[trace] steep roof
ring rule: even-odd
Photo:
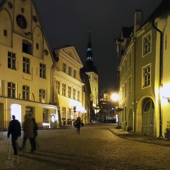
[[[170,15],[170,0],[163,0],[160,4],[154,11],[147,20],[146,22],[149,22],[154,21],[152,20],[158,17],[164,17],[168,15],[169,13]]]

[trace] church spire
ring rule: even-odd
[[[93,65],[93,55],[92,51],[91,38],[91,30],[89,30],[89,39],[87,48],[86,59],[86,64],[91,65]]]

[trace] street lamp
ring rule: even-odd
[[[111,100],[115,102],[115,110],[117,110],[117,106],[116,105],[118,104],[119,98],[119,94],[117,93],[112,93],[111,96]],[[118,122],[118,127],[119,125],[119,112],[117,112],[116,119],[117,124]]]

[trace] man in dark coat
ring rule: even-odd
[[[12,138],[11,138],[13,150],[14,151],[14,155],[17,155],[18,154],[17,149],[16,142],[19,136],[21,136],[21,126],[19,121],[15,119],[15,117],[13,114],[12,117],[13,120],[10,121],[8,129],[7,137],[9,138],[11,133]]]

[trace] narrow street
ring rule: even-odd
[[[169,157],[170,159],[170,147],[144,143],[121,138],[113,134],[109,129],[113,128],[113,124],[100,124],[96,125],[86,126],[81,129],[81,134],[77,135],[75,132],[75,128],[62,129],[50,130],[40,130],[37,140],[38,144],[38,150],[33,154],[29,154],[29,143],[27,140],[27,147],[25,151],[20,151],[18,156],[13,156],[8,155],[8,146],[9,144],[6,139],[0,140],[0,148],[2,152],[0,154],[0,163],[1,165],[0,170],[4,169],[37,170],[77,170],[169,170],[170,164]]]

